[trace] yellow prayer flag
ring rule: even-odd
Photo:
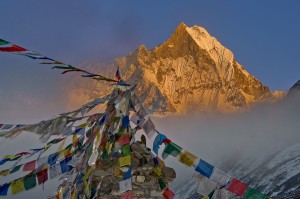
[[[77,140],[77,135],[75,134],[73,134],[72,139],[72,143],[75,143]]]
[[[8,169],[0,171],[0,175],[5,176],[9,174],[10,173],[10,169]]]
[[[194,163],[197,158],[196,156],[185,150],[184,152],[180,153],[180,155],[178,159],[180,162],[188,166],[190,166],[194,165]]]
[[[62,150],[59,154],[59,158],[63,157],[68,154],[69,149],[66,149]]]
[[[116,166],[113,170],[113,175],[117,177],[122,176],[123,176],[123,173],[121,169],[117,167]]]
[[[165,168],[165,165],[163,161],[158,157],[156,157],[158,161],[160,169],[161,167],[161,170],[164,166]]]
[[[76,190],[77,189],[72,189],[71,194],[71,199],[77,199]]]
[[[92,169],[92,167],[90,167],[86,173],[83,178],[83,182],[84,181],[90,176]]]
[[[11,186],[11,190],[12,194],[16,194],[24,190],[24,181],[25,180],[22,179],[12,182],[10,186]]]
[[[13,159],[17,157],[18,156],[12,155],[5,155],[3,159],[9,159],[7,158]]]
[[[158,176],[161,176],[162,174],[160,168],[156,167],[154,167],[153,170]]]
[[[131,155],[126,155],[128,156],[120,157],[119,159],[119,163],[120,167],[124,166],[131,165]]]
[[[88,125],[87,121],[86,123],[84,123],[78,126],[79,128],[83,128],[87,126]]]
[[[65,143],[66,139],[64,139],[58,149],[58,151],[62,151]]]

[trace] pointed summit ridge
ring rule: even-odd
[[[214,37],[209,34],[206,29],[198,26],[187,27],[182,21],[174,31],[172,35],[162,44],[149,50],[143,45],[126,57],[116,59],[116,64],[120,66],[124,80],[131,84],[137,84],[137,93],[140,98],[150,113],[160,113],[164,114],[168,112],[175,113],[183,113],[191,111],[218,111],[227,112],[235,111],[253,104],[268,100],[275,100],[274,96],[269,89],[253,76],[248,73],[241,64],[236,61],[232,52],[224,46]]]

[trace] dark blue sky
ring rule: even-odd
[[[300,16],[300,1],[294,0],[285,1],[273,0],[264,1],[216,0],[205,1],[201,0],[181,0],[146,1],[134,0],[127,1],[121,0],[108,1],[96,0],[55,0],[47,1],[29,0],[23,1],[17,0],[1,1],[0,24],[0,37],[29,49],[71,64],[78,65],[87,60],[110,60],[117,57],[126,55],[137,48],[140,44],[144,44],[150,49],[166,40],[182,20],[189,26],[198,25],[204,27],[224,45],[233,51],[238,62],[242,64],[248,71],[273,90],[288,90],[300,77],[299,51],[300,41],[300,28],[299,24]],[[53,96],[61,94],[61,89],[65,88],[67,83],[63,81],[65,77],[43,65],[38,65],[32,60],[19,56],[4,54],[0,54],[1,77],[0,82],[0,98],[1,102],[7,101],[6,107],[14,102],[19,103],[19,95],[42,100],[58,100]],[[12,97],[17,101],[11,101]]]

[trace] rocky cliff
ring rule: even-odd
[[[119,64],[122,78],[130,84],[137,84],[137,95],[140,97],[148,111],[154,113],[185,113],[191,111],[210,111],[215,110],[224,112],[237,110],[262,101],[275,99],[277,95],[273,95],[271,91],[258,80],[247,72],[236,60],[232,52],[221,44],[217,39],[213,37],[203,28],[198,26],[188,27],[182,22],[167,41],[151,50],[142,45],[136,50],[125,57],[117,58],[114,64],[103,67],[98,66],[102,64],[88,63],[85,64],[89,69],[113,77],[117,65]],[[76,88],[70,92],[70,101],[74,101],[79,103],[107,93],[111,88],[105,88],[104,84],[96,82],[88,83],[83,80],[76,80]]]

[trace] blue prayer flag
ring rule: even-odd
[[[65,173],[71,171],[73,167],[70,165],[68,165],[68,163],[72,158],[73,157],[69,157],[65,159],[60,162],[61,169],[62,173]]]
[[[57,153],[51,154],[48,156],[48,164],[50,165],[55,164],[58,158],[59,154],[58,151]]]
[[[201,174],[209,178],[211,177],[214,167],[214,166],[211,165],[205,161],[201,159],[200,160],[195,170]]]
[[[153,145],[153,153],[154,151],[157,155],[158,153],[159,147],[162,143],[164,139],[168,139],[167,138],[166,136],[162,134],[158,134],[155,139]]]
[[[131,175],[132,171],[130,167],[127,172],[124,174],[123,179],[123,180],[127,180],[127,179],[131,178],[132,174]]]
[[[0,196],[6,196],[9,188],[10,184],[5,183],[5,184],[0,186]]]

